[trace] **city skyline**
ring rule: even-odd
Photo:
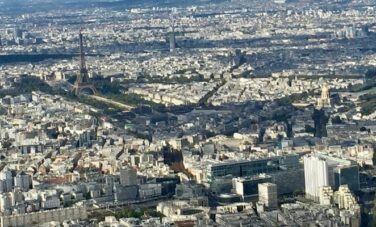
[[[195,226],[199,227],[224,226],[320,226],[373,227],[376,222],[376,172],[375,168],[376,124],[376,0],[315,1],[311,0],[202,0],[183,1],[179,0],[99,1],[80,0],[58,1],[50,0],[0,1],[0,226],[146,226]]]

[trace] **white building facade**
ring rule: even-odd
[[[305,185],[305,189],[306,197],[313,200],[317,201],[319,200],[320,192],[320,188],[324,186],[329,186],[329,170],[328,165],[325,160],[320,159],[319,157],[311,156],[305,156],[304,159],[304,167]]]

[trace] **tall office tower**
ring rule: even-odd
[[[306,192],[307,196],[312,198],[317,197],[320,190],[318,187],[327,186],[331,186],[335,190],[339,189],[340,185],[348,185],[349,189],[353,192],[357,192],[360,187],[359,174],[359,168],[358,164],[354,161],[345,159],[341,157],[331,156],[325,154],[319,153],[312,154],[314,155],[304,157],[304,168],[305,184]]]
[[[324,186],[329,186],[329,172],[328,165],[325,160],[320,159],[319,157],[313,156],[305,156],[304,159],[304,167],[305,185],[305,189],[306,197],[312,199],[316,201],[319,201],[320,192],[320,188]]]
[[[169,42],[170,48],[170,52],[174,52],[176,48],[176,44],[175,33],[173,32],[172,31],[169,35]]]
[[[137,175],[136,171],[132,168],[131,167],[127,167],[120,170],[120,183],[122,186],[137,185]]]
[[[170,52],[174,52],[176,47],[176,44],[175,29],[174,19],[171,15],[171,30],[169,36],[169,40]]]
[[[95,94],[96,90],[93,83],[91,83],[86,66],[85,56],[83,44],[83,36],[81,32],[79,33],[80,51],[80,71],[74,84],[73,87],[72,91],[78,96],[78,95],[87,94]]]
[[[277,189],[277,185],[273,183],[262,183],[258,185],[259,203],[264,204],[264,206],[270,210],[270,209],[274,209],[278,208],[278,202]]]

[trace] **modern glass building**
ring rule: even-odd
[[[233,161],[235,160],[221,162],[208,165],[206,169],[206,181],[210,184],[214,179],[219,178],[226,176],[239,177],[245,177],[252,176],[264,173],[271,173],[279,171],[299,168],[299,155],[291,154],[293,155],[279,156],[261,159],[251,160],[245,160]]]
[[[349,189],[354,192],[358,191],[360,189],[359,170],[358,166],[355,164],[356,165],[344,166],[338,166],[338,167],[334,169],[334,180],[335,184],[334,185],[336,190],[338,190],[339,186],[344,185],[348,185]]]
[[[258,195],[258,185],[262,183],[268,183],[273,182],[273,181],[272,177],[264,174],[265,175],[258,175],[250,177],[243,177],[233,178],[232,180],[234,192],[239,195],[243,197],[252,196],[257,197]]]
[[[354,161],[350,160],[340,157],[323,154],[317,153],[316,156],[323,160],[328,164],[329,172],[330,172],[329,177],[329,182],[333,189],[338,190],[339,186],[347,184],[350,190],[354,192],[359,190],[360,185],[359,176],[359,169],[358,164]]]
[[[331,186],[334,190],[338,190],[341,185],[348,185],[349,189],[353,192],[358,191],[360,186],[359,177],[359,168],[356,162],[339,157],[324,154],[320,153],[315,153],[304,157],[305,190],[307,197],[318,201],[320,187],[325,186]]]

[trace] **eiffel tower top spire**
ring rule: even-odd
[[[75,82],[85,83],[89,81],[88,72],[86,65],[85,55],[83,43],[83,35],[81,30],[79,34],[80,50],[80,74],[78,80]]]

